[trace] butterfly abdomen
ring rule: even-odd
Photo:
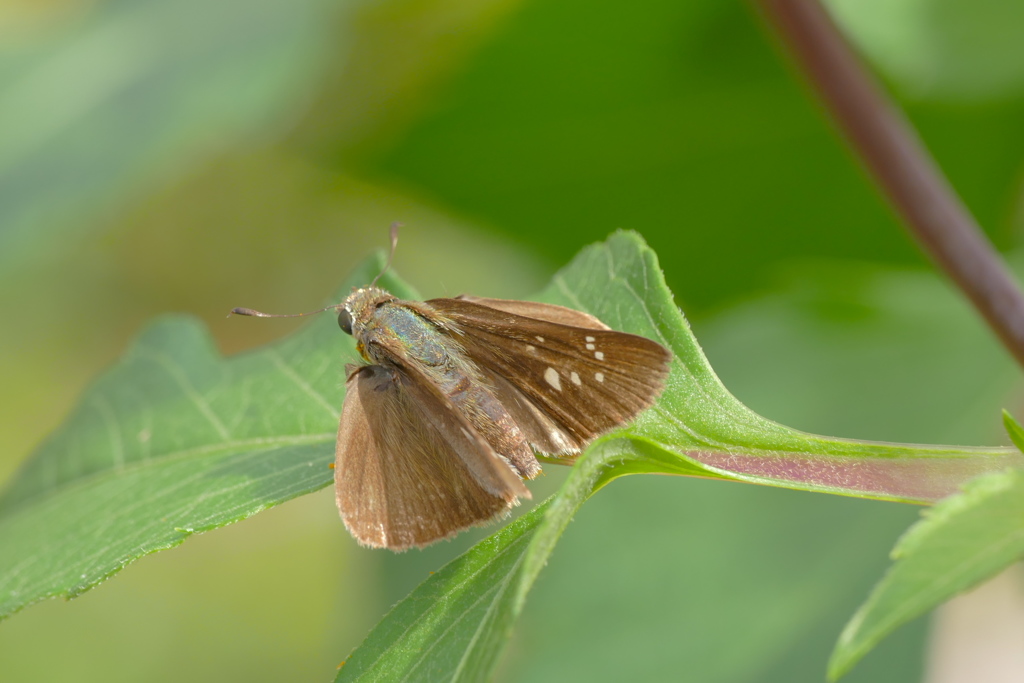
[[[464,414],[473,427],[490,445],[498,455],[502,456],[521,477],[533,479],[540,471],[540,466],[529,442],[508,409],[499,399],[475,366],[447,370],[445,378],[438,383],[456,410]]]

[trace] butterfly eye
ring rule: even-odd
[[[352,322],[350,313],[344,308],[340,308],[338,315],[338,323],[341,329],[347,334],[352,335]]]

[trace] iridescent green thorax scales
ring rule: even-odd
[[[442,367],[450,363],[450,358],[448,346],[442,333],[430,322],[405,306],[396,302],[386,302],[378,307],[373,318],[368,325],[365,334],[367,340],[372,339],[381,342],[386,341],[400,344],[410,359],[432,367]]]
[[[425,304],[398,300],[386,291],[375,287],[360,288],[347,298],[343,305],[352,317],[352,335],[359,341],[360,351],[366,360],[376,363],[387,363],[396,357],[434,368],[460,365],[461,350],[444,330],[446,326],[439,316]]]

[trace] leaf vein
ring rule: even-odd
[[[93,398],[91,402],[100,416],[107,430],[110,439],[111,457],[114,469],[119,470],[125,466],[124,456],[124,445],[120,429],[114,412],[108,400],[100,394]]]
[[[228,441],[231,435],[204,397],[198,392],[189,379],[173,361],[164,354],[147,349],[141,348],[139,356],[150,358],[165,370],[180,387],[185,394],[195,405],[200,412],[210,423],[218,433],[223,441]]]
[[[517,547],[522,538],[520,538],[492,557],[490,560],[464,579],[446,590],[445,593],[452,594],[474,579],[497,561],[515,547]],[[422,613],[405,628],[402,633],[395,637],[392,642],[397,643],[404,639],[415,626],[430,615],[430,611],[428,610]],[[368,671],[373,670],[383,657],[394,649],[394,647],[388,647],[365,669]]]
[[[276,349],[268,349],[267,354],[277,367],[302,390],[313,399],[331,415],[332,419],[337,419],[338,415],[336,407],[329,402],[321,393],[317,391],[307,382],[287,363]]]
[[[451,681],[457,681],[460,677],[471,652],[480,636],[492,613],[498,604],[499,600],[495,598],[492,602],[481,619],[478,626],[466,647],[457,667],[452,676]],[[507,573],[505,577],[498,586],[497,592],[501,595],[505,593],[513,576],[515,576],[525,557],[525,554],[521,554],[511,570]],[[455,621],[455,623],[461,621],[465,614]]]

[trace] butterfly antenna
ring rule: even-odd
[[[403,224],[399,222],[394,222],[390,227],[390,238],[391,246],[387,262],[382,270],[373,280],[370,285],[371,287],[375,286],[376,282],[390,269],[397,246],[399,228],[403,227]]]
[[[337,310],[341,304],[333,304],[314,311],[294,314],[271,314],[258,311],[250,308],[238,307],[231,310],[227,317],[229,317],[233,314],[246,316],[266,318],[278,318],[301,317],[317,314],[332,309]],[[370,285],[371,287],[375,285],[378,279],[382,276],[390,269],[397,246],[398,236],[398,230],[404,225],[399,222],[394,222],[390,227],[390,239],[391,245],[389,255],[385,265],[381,271],[373,280]]]
[[[315,311],[293,314],[270,314],[258,311],[254,309],[240,307],[232,309],[227,317],[233,314],[246,316],[268,318],[277,318],[300,317],[317,314],[328,310],[337,309],[341,304],[333,304]]]

